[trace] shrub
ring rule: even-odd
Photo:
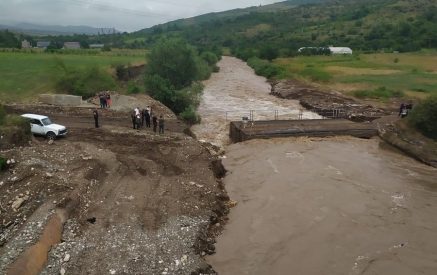
[[[130,94],[136,94],[140,93],[141,89],[136,84],[132,82],[129,82],[128,84],[127,93]]]
[[[251,57],[247,62],[248,65],[254,69],[256,74],[259,75],[263,76],[267,78],[271,78],[278,75],[282,73],[283,69],[265,60],[260,59],[256,57]]]
[[[433,95],[417,105],[413,109],[409,115],[408,118],[409,123],[425,135],[429,137],[437,140],[437,95]]]
[[[105,71],[95,66],[80,70],[81,69],[73,69],[65,68],[64,72],[61,76],[56,82],[56,88],[60,91],[75,95],[82,96],[86,98],[94,96],[96,92],[104,90],[109,90],[115,88],[115,82],[111,75]]]
[[[180,114],[180,118],[190,124],[193,124],[200,123],[201,119],[199,115],[196,112],[194,107],[190,105],[181,113]]]
[[[213,66],[214,65],[218,62],[218,58],[216,54],[212,53],[213,52],[206,51],[201,53],[200,57],[207,62],[209,66]]]
[[[121,64],[117,64],[115,67],[115,70],[118,81],[119,80],[125,81],[128,80],[129,76],[128,73],[128,69],[125,65]]]

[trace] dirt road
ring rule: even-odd
[[[183,134],[183,125],[175,120],[168,123],[165,135],[156,135],[150,129],[137,131],[130,128],[129,120],[111,118],[105,122],[103,128],[95,129],[89,117],[52,116],[54,121],[67,125],[70,131],[69,135],[49,145],[41,138],[34,139],[32,147],[17,148],[4,152],[7,158],[16,162],[8,171],[0,174],[1,206],[1,220],[0,274],[37,274],[40,268],[43,274],[148,274],[174,274],[207,273],[210,269],[203,259],[203,255],[213,252],[213,232],[218,230],[221,217],[226,210],[224,202],[227,198],[219,181],[214,177],[212,149]],[[60,243],[53,246],[48,255],[48,263],[43,263],[47,248],[38,242],[43,231],[48,228],[56,233],[50,222],[52,215],[62,210],[65,219]],[[24,268],[27,264],[13,264],[17,262],[31,264],[29,269]],[[16,200],[23,200],[17,208]],[[35,243],[37,249],[28,250]]]

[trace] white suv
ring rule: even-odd
[[[46,116],[39,115],[33,114],[23,114],[21,116],[30,120],[31,130],[32,133],[36,135],[43,135],[50,139],[54,139],[59,136],[63,136],[67,134],[67,128],[64,126],[57,124],[52,123],[50,119]]]

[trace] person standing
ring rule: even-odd
[[[111,97],[109,91],[106,95],[106,103],[108,108],[110,108],[112,103]]]
[[[148,109],[145,109],[144,112],[144,118],[146,123],[146,127],[149,128],[151,127],[150,114]]]
[[[135,110],[131,112],[131,118],[133,125],[133,129],[136,129],[136,119]]]
[[[158,120],[156,116],[157,115],[153,115],[152,120],[153,126],[153,130],[155,134],[157,129]]]
[[[103,94],[99,94],[100,108],[103,109],[104,107],[104,98]]]
[[[159,122],[158,120],[159,126],[159,134],[164,134],[164,125],[165,119],[164,121],[163,115],[160,115]]]
[[[145,109],[142,109],[140,113],[141,113],[141,126],[144,127],[145,113]]]
[[[399,112],[398,116],[401,116],[402,113],[406,107],[404,103],[401,103],[400,107],[399,108]]]
[[[96,107],[93,111],[93,115],[95,123],[95,128],[99,128],[99,115]]]

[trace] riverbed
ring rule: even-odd
[[[206,259],[219,274],[434,274],[437,269],[437,177],[437,169],[429,167],[403,155],[376,139],[365,140],[350,137],[318,138],[287,138],[267,140],[255,140],[229,145],[227,126],[230,119],[241,119],[246,110],[258,110],[255,119],[273,119],[272,110],[278,110],[283,117],[296,118],[301,108],[297,102],[278,99],[268,94],[269,86],[263,78],[256,76],[246,64],[235,58],[224,57],[219,64],[221,70],[205,83],[205,93],[199,110],[203,121],[194,131],[198,138],[223,146],[226,151],[223,163],[228,172],[224,180],[228,195],[238,203],[231,211],[223,233],[217,240],[216,253]],[[318,118],[315,114],[304,112],[304,118]]]

